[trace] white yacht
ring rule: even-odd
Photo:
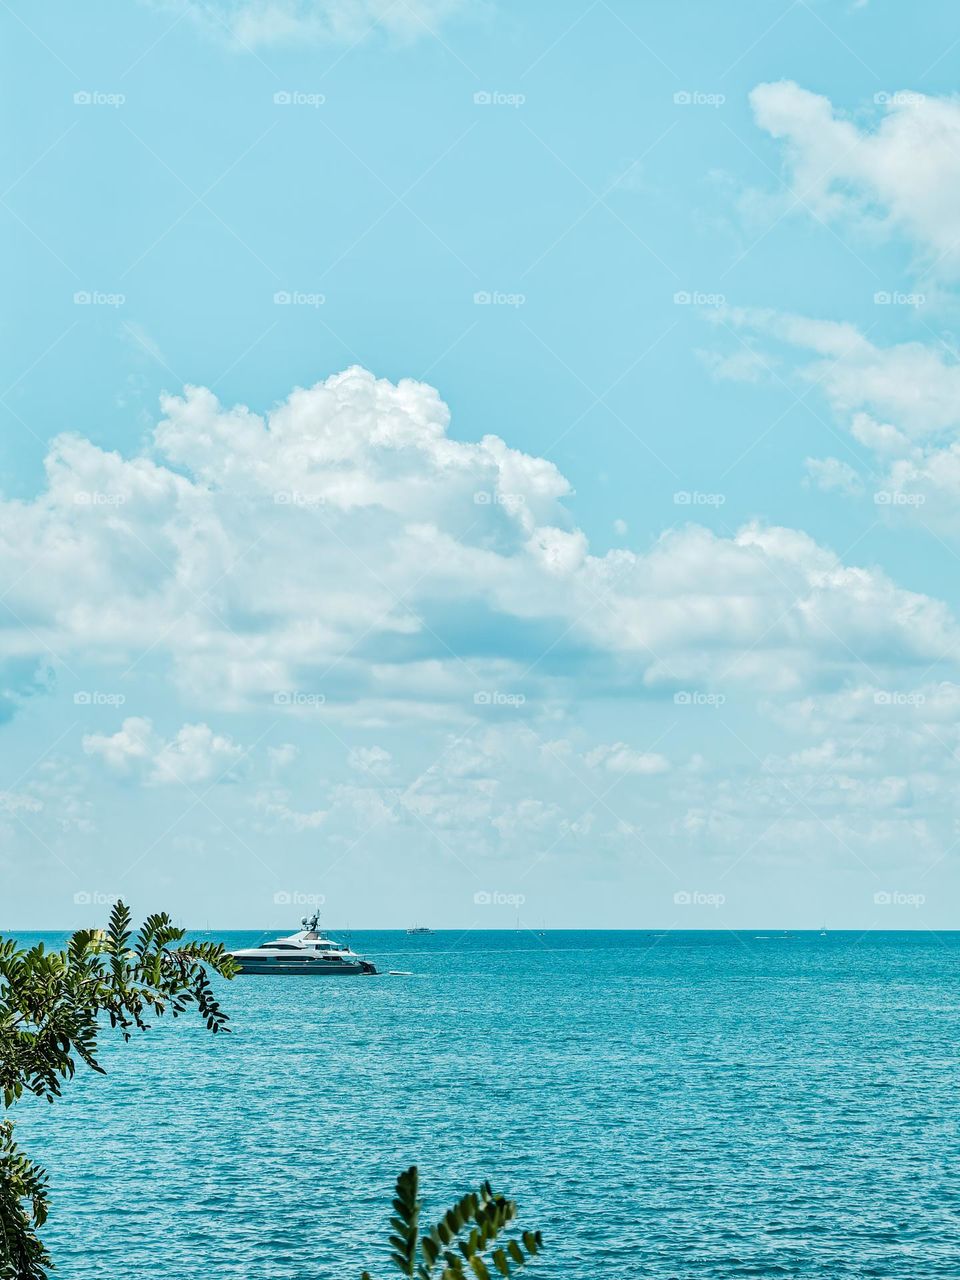
[[[374,964],[353,952],[347,945],[322,936],[319,927],[319,912],[302,920],[302,929],[296,933],[267,942],[253,948],[235,950],[229,953],[238,962],[240,974],[287,975],[321,975],[376,974],[377,970]]]

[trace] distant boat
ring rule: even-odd
[[[431,935],[435,932],[430,928],[426,926],[414,926],[406,929],[407,935]]]

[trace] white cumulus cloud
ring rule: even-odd
[[[870,341],[853,325],[743,307],[723,313],[727,324],[756,336],[789,344],[807,357],[801,368],[802,379],[814,383],[856,442],[874,454],[869,474],[837,459],[807,460],[807,470],[816,484],[855,496],[868,489],[881,506],[957,527],[956,511],[960,490],[960,363],[943,344],[911,341],[884,347]]]
[[[205,723],[183,725],[172,739],[164,740],[156,731],[151,720],[144,717],[128,717],[115,734],[86,734],[82,741],[83,750],[89,755],[101,757],[110,768],[120,773],[138,775],[152,785],[177,784],[188,785],[227,778],[243,754],[243,748],[226,736],[216,733]]]
[[[398,717],[472,715],[478,689],[516,709],[588,690],[582,679],[598,661],[609,680],[650,687],[733,682],[753,688],[795,688],[857,670],[863,662],[888,666],[956,658],[960,634],[942,602],[902,589],[879,570],[849,564],[801,531],[752,523],[725,537],[695,525],[670,530],[641,552],[620,548],[596,556],[564,503],[570,486],[550,461],[515,451],[495,435],[464,443],[446,433],[450,414],[433,387],[408,380],[393,384],[356,367],[292,394],[264,417],[243,406],[224,407],[202,387],[164,400],[164,414],[146,451],[127,459],[74,435],[55,439],[47,460],[47,488],[32,501],[0,501],[0,574],[10,585],[0,637],[0,658],[103,665],[149,663],[201,707],[223,710],[259,706],[304,719],[348,715],[371,725]],[[109,752],[121,759],[146,751],[147,732],[137,719]],[[171,770],[192,754],[189,740],[167,755]],[[23,546],[31,547],[32,572],[23,574]]]
[[[960,266],[960,98],[931,96],[904,88],[876,95],[875,109],[881,115],[874,127],[863,127],[835,107],[828,98],[810,91],[789,80],[758,85],[749,96],[757,124],[783,143],[792,197],[823,218],[854,217],[906,233],[923,250],[930,265],[953,275]]]

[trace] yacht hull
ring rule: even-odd
[[[251,959],[234,957],[239,967],[239,974],[310,977],[315,976],[345,976],[377,973],[376,968],[370,962],[352,963],[328,963],[312,960],[289,960]]]

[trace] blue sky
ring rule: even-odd
[[[960,36],[950,5],[928,4],[921,27],[890,3],[763,4],[482,3],[477,0],[148,0],[102,5],[96,25],[71,3],[5,6],[3,184],[5,308],[0,447],[4,779],[0,783],[0,926],[90,924],[119,893],[140,909],[168,906],[189,924],[282,925],[318,896],[330,925],[449,925],[557,927],[951,927],[958,874],[957,367],[960,122],[950,51]]]

